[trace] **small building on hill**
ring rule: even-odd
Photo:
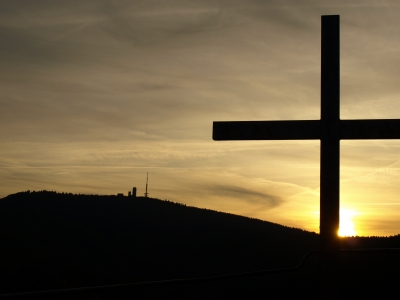
[[[138,188],[134,187],[132,189],[132,197],[136,198],[137,193],[137,189]]]

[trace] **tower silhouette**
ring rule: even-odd
[[[144,194],[144,195],[147,199],[148,195],[148,171],[147,173],[146,186],[146,190]]]

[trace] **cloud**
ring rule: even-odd
[[[244,21],[236,7],[240,2],[233,3],[201,1],[193,3],[172,2],[166,6],[154,1],[140,1],[131,3],[126,1],[90,1],[56,5],[48,1],[39,1],[34,4],[26,2],[4,4],[0,33],[3,43],[0,65],[5,72],[0,76],[3,81],[8,83],[7,91],[2,91],[2,119],[9,124],[7,132],[0,132],[1,136],[20,136],[24,139],[34,135],[49,139],[73,140],[107,138],[103,133],[112,130],[114,139],[125,138],[131,130],[172,138],[193,138],[206,137],[212,120],[211,114],[223,116],[235,111],[244,118],[256,114],[252,108],[258,103],[262,93],[271,98],[275,97],[281,84],[272,84],[261,89],[255,78],[246,79],[250,71],[243,71],[259,64],[249,56],[246,60],[244,55],[254,37],[250,35],[237,44],[236,32],[244,32]],[[270,115],[278,110],[269,105]],[[224,33],[211,33],[216,30],[225,30]],[[244,98],[250,105],[242,106]],[[234,77],[239,73],[243,74],[240,79]],[[186,124],[184,130],[180,124]]]
[[[246,202],[249,204],[255,205],[260,208],[264,209],[268,209],[276,207],[282,204],[283,200],[280,197],[244,188],[232,185],[220,185],[217,184],[206,187],[208,193],[218,196],[232,198]]]

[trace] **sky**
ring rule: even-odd
[[[341,119],[377,119],[400,118],[400,5],[399,1],[243,0],[172,0],[168,1],[84,0],[57,1],[51,0],[0,0],[0,197],[26,190],[40,190],[92,194],[126,194],[136,185],[140,196],[145,192],[146,173],[149,172],[149,196],[194,206],[237,214],[319,232],[319,141],[241,141],[217,142],[212,140],[212,122],[235,120],[304,120],[320,118],[320,43],[321,15],[340,14],[341,38]],[[400,140],[341,141],[341,208],[358,235],[394,235],[400,233]]]

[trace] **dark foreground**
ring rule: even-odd
[[[0,199],[0,236],[2,243],[0,253],[1,294],[88,286],[105,285],[182,278],[204,277],[266,269],[293,267],[298,264],[304,254],[318,248],[318,234],[267,222],[208,210],[194,208],[158,199],[60,194],[49,192],[20,193]],[[218,299],[230,297],[256,299],[291,299],[295,298],[312,299],[342,299],[382,297],[396,295],[400,268],[400,253],[373,254],[369,253],[339,254],[329,275],[330,279],[323,292],[319,289],[320,277],[318,255],[311,256],[305,263],[303,268],[297,272],[197,283],[174,284],[107,290],[86,293],[40,296],[42,299]],[[400,247],[399,237],[385,238],[350,238],[342,240],[342,248]]]

